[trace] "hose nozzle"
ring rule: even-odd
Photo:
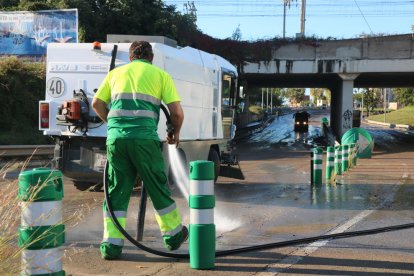
[[[167,122],[167,134],[169,138],[173,138],[174,132],[174,126],[170,123]]]

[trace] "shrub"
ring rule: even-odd
[[[259,115],[261,115],[263,113],[263,109],[259,106],[252,105],[250,106],[249,107],[249,111],[254,114]]]
[[[41,144],[47,143],[48,139],[42,135],[38,128],[38,101],[44,98],[45,84],[45,64],[29,62],[18,59],[15,57],[8,57],[0,60],[0,144]]]

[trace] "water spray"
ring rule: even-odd
[[[189,204],[190,191],[189,193],[190,182],[187,168],[185,164],[185,160],[180,156],[179,151],[174,145],[168,145],[168,155],[170,167],[175,180],[175,183],[179,189],[182,195],[186,200]],[[242,223],[238,220],[233,219],[225,215],[225,211],[219,204],[215,209],[214,214],[217,230],[224,232],[230,231],[239,227]]]
[[[170,167],[175,180],[175,184],[177,185],[183,196],[187,201],[188,203],[189,197],[189,181],[188,177],[184,163],[184,161],[179,155],[179,149],[177,149],[175,145],[168,145],[167,150],[168,148],[168,155]]]

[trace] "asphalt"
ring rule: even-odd
[[[360,159],[357,166],[336,180],[335,184],[323,184],[320,189],[310,186],[309,161],[309,152],[318,140],[320,119],[326,116],[325,111],[314,111],[311,118],[309,133],[293,133],[292,117],[288,115],[277,118],[265,128],[238,142],[237,147],[241,162],[240,166],[245,176],[244,180],[220,177],[215,187],[217,203],[215,210],[215,220],[217,231],[217,250],[225,250],[326,234],[367,229],[414,222],[414,137],[407,132],[376,126],[363,125],[373,136],[376,142],[372,159]],[[142,251],[127,243],[122,258],[116,261],[105,261],[100,258],[98,249],[102,234],[102,192],[79,192],[67,181],[65,187],[65,216],[68,220],[65,253],[63,264],[67,275],[271,275],[403,275],[414,274],[414,231],[410,229],[338,240],[328,240],[294,246],[262,250],[216,258],[214,270],[195,270],[190,268],[188,261],[155,256]],[[145,223],[144,244],[162,250],[158,228],[149,201]],[[134,193],[129,207],[127,230],[135,235],[139,191]],[[176,187],[173,193],[185,224],[189,223],[188,204]],[[177,253],[186,253],[189,245],[185,244]]]
[[[337,179],[337,184],[312,189],[309,182],[309,152],[318,136],[321,113],[312,115],[309,133],[296,133],[292,131],[291,116],[282,116],[260,131],[237,144],[245,180],[237,180],[221,177],[215,187],[217,199],[216,216],[217,238],[217,250],[224,250],[325,234],[364,229],[413,222],[412,201],[414,194],[414,184],[413,180],[414,164],[412,137],[405,133],[376,127],[366,126],[378,142],[372,159],[359,160],[359,165]],[[414,274],[414,251],[410,242],[414,237],[412,229],[375,235],[305,244],[301,246],[271,249],[217,258],[214,271],[202,271],[190,269],[188,260],[167,259],[151,255],[136,249],[129,243],[122,259],[113,263],[100,260],[97,248],[102,230],[100,215],[94,214],[88,224],[69,232],[69,240],[83,252],[73,256],[71,262],[64,262],[70,275],[118,275],[206,275],[210,274],[227,275],[276,275],[401,275]],[[162,250],[156,225],[149,210],[147,216],[144,240],[147,245]],[[175,189],[174,193],[185,224],[189,221],[187,203]],[[130,222],[137,217],[137,199],[130,208]],[[135,225],[130,225],[128,231],[135,233]],[[178,251],[185,254],[188,245]]]

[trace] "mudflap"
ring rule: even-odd
[[[245,178],[243,173],[239,165],[235,166],[227,165],[221,165],[220,170],[220,176],[237,179],[244,180]]]
[[[224,177],[237,179],[244,180],[245,178],[240,166],[239,162],[239,158],[237,154],[231,153],[222,153],[221,158],[221,162],[220,171],[219,175]]]

